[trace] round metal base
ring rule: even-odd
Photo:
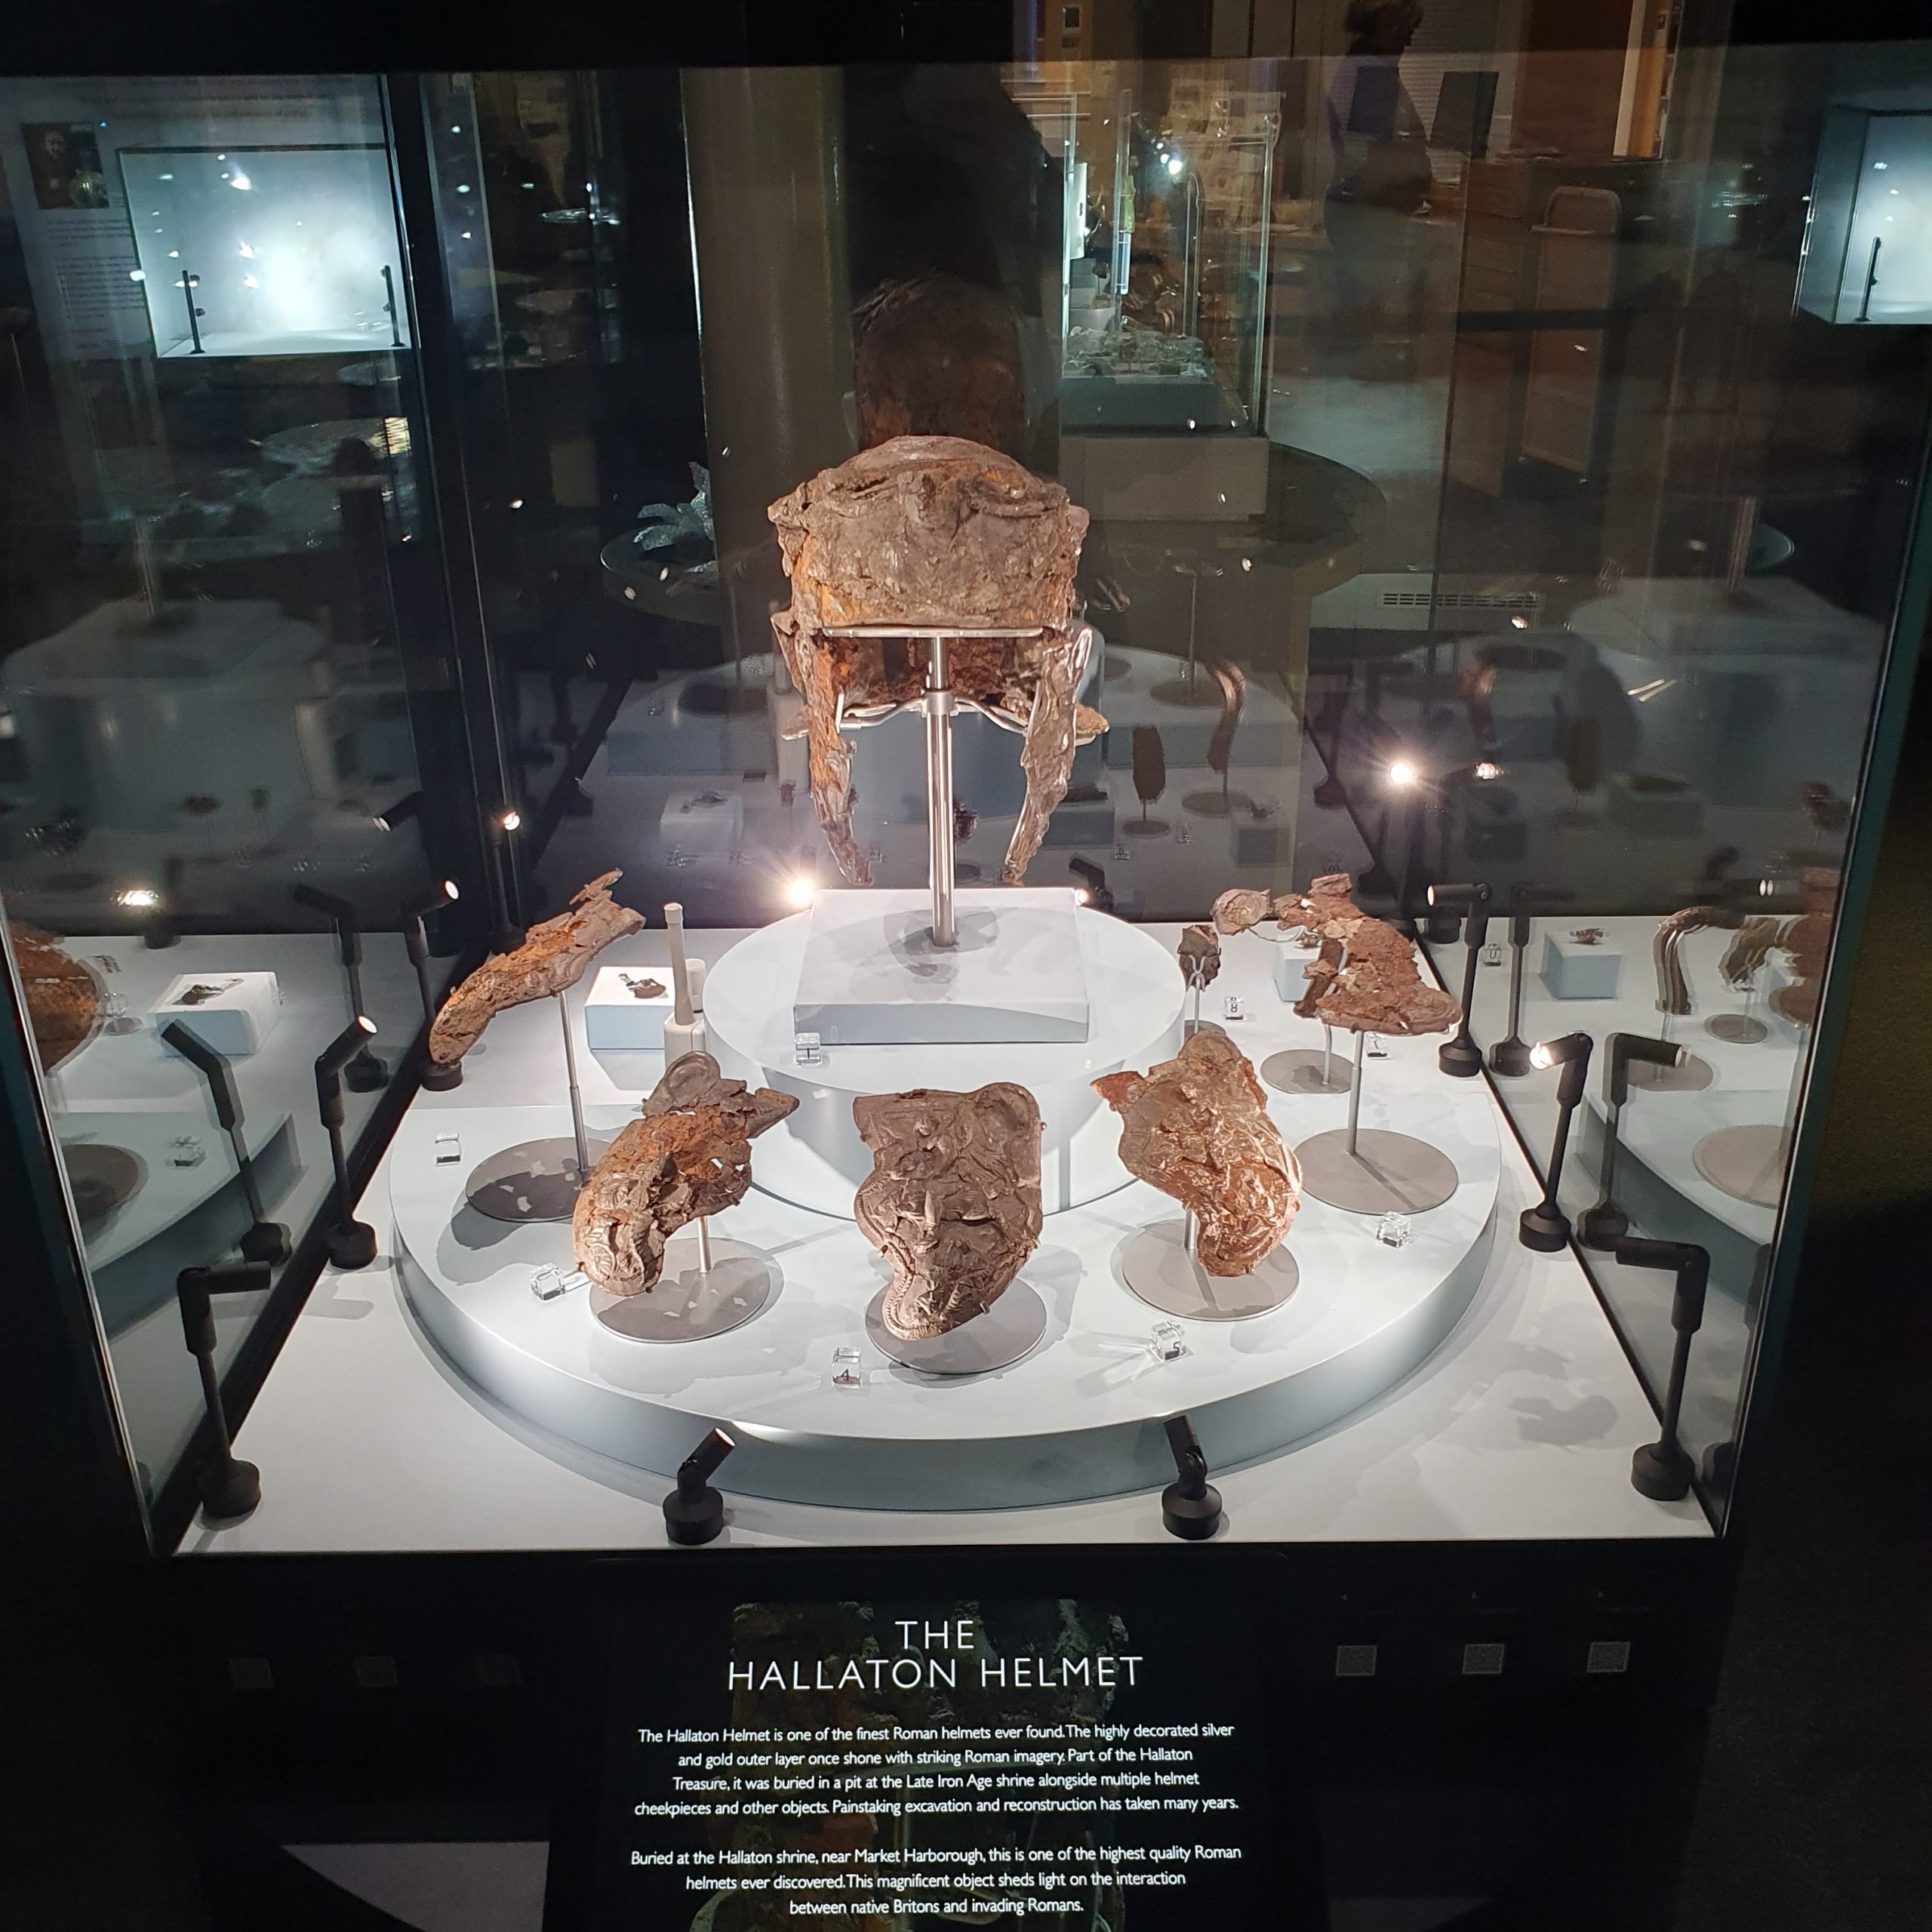
[[[145,1164],[134,1152],[113,1145],[87,1142],[62,1143],[62,1158],[80,1225],[90,1232],[137,1193],[146,1178]]]
[[[1454,1195],[1460,1180],[1452,1161],[1437,1149],[1410,1136],[1391,1131],[1364,1128],[1358,1133],[1357,1152],[1349,1152],[1347,1129],[1337,1129],[1312,1137],[1296,1148],[1305,1193],[1347,1212],[1377,1215],[1392,1211],[1414,1214],[1440,1206]]]
[[[657,1285],[647,1293],[623,1297],[593,1287],[589,1299],[592,1315],[606,1330],[632,1340],[658,1344],[688,1342],[728,1332],[753,1319],[767,1307],[777,1287],[776,1273],[762,1253],[742,1244],[714,1238],[711,1244],[712,1265],[709,1272],[700,1272],[696,1237],[675,1237],[666,1247],[663,1272]]]
[[[1769,1036],[1770,1028],[1753,1016],[1743,1013],[1724,1013],[1712,1016],[1705,1023],[1705,1030],[1710,1036],[1729,1044],[1745,1044],[1761,1043]]]
[[[1512,1078],[1523,1077],[1534,1070],[1531,1057],[1531,1044],[1514,1036],[1497,1043],[1489,1050],[1488,1060],[1491,1072],[1498,1076]]]
[[[865,1311],[866,1337],[881,1352],[905,1367],[931,1377],[951,1377],[976,1375],[1005,1367],[1029,1354],[1044,1336],[1048,1324],[1047,1309],[1039,1294],[1023,1280],[1015,1280],[986,1312],[940,1336],[909,1340],[893,1335],[881,1319],[884,1290],[875,1295]]]
[[[1211,818],[1223,818],[1252,811],[1254,801],[1247,795],[1238,792],[1202,792],[1186,795],[1181,801],[1185,810],[1195,815]]]
[[[1660,1442],[1641,1446],[1632,1455],[1631,1481],[1639,1493],[1654,1500],[1678,1501],[1689,1494],[1695,1467],[1688,1455],[1675,1442]]]
[[[1118,654],[1109,653],[1103,656],[1102,675],[1104,681],[1112,681],[1131,674],[1134,667],[1130,660]]]
[[[1715,1076],[1708,1062],[1686,1050],[1684,1063],[1679,1066],[1663,1066],[1654,1063],[1632,1060],[1628,1067],[1628,1077],[1631,1087],[1653,1091],[1678,1092],[1702,1091],[1711,1086]]]
[[[1772,1210],[1779,1204],[1784,1174],[1786,1139],[1783,1129],[1768,1124],[1743,1124],[1721,1128],[1704,1137],[1693,1149],[1693,1161],[1699,1173],[1711,1184],[1735,1198]]]
[[[465,1195],[469,1207],[492,1219],[511,1223],[568,1220],[586,1175],[578,1170],[574,1137],[561,1137],[520,1143],[494,1155],[475,1167],[465,1183]],[[593,1137],[588,1141],[589,1158],[594,1167],[610,1143]]]
[[[451,1091],[463,1084],[463,1071],[460,1061],[445,1065],[433,1060],[425,1060],[420,1072],[419,1084],[424,1091],[439,1092]]]
[[[1277,1247],[1256,1269],[1242,1277],[1211,1275],[1186,1251],[1185,1220],[1155,1223],[1129,1238],[1119,1250],[1116,1262],[1122,1279],[1135,1296],[1163,1314],[1188,1320],[1220,1321],[1241,1321],[1270,1312],[1285,1303],[1300,1282],[1299,1265],[1285,1247]]]
[[[205,1467],[196,1480],[204,1514],[211,1521],[232,1521],[251,1513],[260,1503],[261,1489],[259,1468],[253,1463],[231,1457]]]
[[[1155,701],[1183,708],[1221,709],[1224,703],[1221,688],[1214,678],[1201,675],[1191,681],[1184,677],[1166,681],[1152,688],[1148,695]]]
[[[1172,830],[1169,822],[1158,819],[1148,818],[1129,820],[1118,828],[1122,837],[1137,838],[1165,838]]]
[[[1341,1094],[1350,1091],[1353,1069],[1343,1054],[1326,1054],[1318,1050],[1297,1049],[1272,1054],[1262,1062],[1258,1070],[1263,1083],[1281,1092],[1294,1094]]]
[[[365,1048],[355,1056],[342,1071],[344,1083],[352,1091],[358,1092],[374,1091],[386,1084],[390,1077],[389,1068],[381,1059]]]

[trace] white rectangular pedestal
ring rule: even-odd
[[[727,854],[742,846],[744,832],[744,807],[741,796],[708,791],[673,794],[660,813],[660,836],[668,844],[688,854]]]
[[[1272,971],[1275,988],[1283,1002],[1293,1003],[1300,1000],[1306,991],[1306,971],[1309,964],[1318,956],[1317,951],[1277,944]]]
[[[176,1021],[209,1047],[231,1060],[255,1053],[279,1020],[281,1000],[275,974],[267,971],[181,975],[171,980],[150,1011],[155,1034]]]
[[[1621,952],[1600,943],[1586,946],[1566,937],[1547,933],[1540,973],[1549,994],[1558,999],[1614,998],[1618,993],[1623,957]]]
[[[586,1041],[589,1051],[657,1051],[663,1050],[664,1023],[674,1009],[671,969],[667,967],[604,967],[598,969],[584,1005]],[[639,992],[654,983],[662,989],[655,994]]]
[[[1089,1033],[1088,997],[1072,888],[1022,888],[962,891],[955,897],[958,946],[938,949],[930,940],[931,900],[926,891],[838,889],[821,891],[814,901],[794,1008],[794,1030],[818,1033],[825,1044],[918,1044],[1085,1041]]]

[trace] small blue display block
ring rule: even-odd
[[[1559,999],[1614,998],[1618,992],[1623,955],[1601,943],[1585,945],[1566,935],[1546,935],[1540,974],[1550,995]]]

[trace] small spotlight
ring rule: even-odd
[[[131,909],[151,909],[160,903],[160,894],[152,888],[138,887],[126,889],[117,895],[117,903]]]
[[[1533,1047],[1530,1057],[1532,1066],[1540,1070],[1546,1070],[1554,1064],[1554,1059],[1546,1044],[1540,1043]]]
[[[1171,177],[1178,177],[1183,171],[1184,163],[1181,156],[1177,153],[1171,153],[1166,157],[1165,164],[1166,168]]]
[[[790,880],[786,888],[785,896],[789,903],[800,909],[808,906],[813,903],[816,893],[816,882],[812,878],[798,875]]]
[[[1474,768],[1472,775],[1476,780],[1485,783],[1494,782],[1503,776],[1502,768],[1493,761],[1486,760],[1478,763]]]
[[[1414,786],[1419,782],[1420,774],[1417,766],[1411,761],[1398,759],[1389,766],[1386,775],[1388,782],[1393,788],[1404,789]]]
[[[1086,888],[1081,888],[1074,889],[1074,895],[1076,904],[1084,905],[1089,902],[1090,894]]]
[[[425,801],[425,794],[419,789],[405,795],[374,816],[374,823],[385,832],[395,830],[397,827],[419,814]]]
[[[442,890],[447,900],[451,903],[457,901],[460,896],[458,887],[454,880],[445,879],[441,883]]]
[[[1511,617],[1510,621],[1512,626],[1519,629],[1527,629],[1529,626],[1527,619],[1520,615],[1516,615]]]
[[[499,819],[498,824],[503,832],[510,832],[519,829],[522,821],[520,812],[512,810],[504,812]]]

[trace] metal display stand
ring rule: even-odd
[[[554,996],[561,1029],[573,1128],[571,1138],[547,1137],[518,1143],[488,1158],[472,1172],[464,1186],[469,1206],[491,1219],[512,1223],[568,1220],[572,1215],[577,1195],[610,1143],[587,1136],[583,1117],[566,994],[561,991]]]
[[[1392,1211],[1414,1214],[1441,1205],[1453,1196],[1460,1183],[1457,1171],[1446,1155],[1413,1137],[1388,1130],[1360,1128],[1359,1120],[1365,1033],[1358,1031],[1349,1126],[1313,1136],[1296,1149],[1305,1192],[1347,1212],[1377,1215]]]
[[[986,1311],[939,1336],[908,1340],[893,1334],[884,1325],[881,1312],[886,1291],[881,1289],[867,1306],[864,1318],[867,1339],[881,1353],[903,1367],[929,1376],[950,1378],[982,1374],[1009,1366],[1031,1352],[1046,1335],[1048,1312],[1041,1296],[1023,1279],[1014,1281]]]
[[[1270,1312],[1285,1303],[1300,1283],[1299,1265],[1285,1247],[1278,1245],[1255,1268],[1243,1276],[1223,1277],[1208,1274],[1198,1260],[1198,1218],[1190,1212],[1182,1222],[1170,1220],[1152,1225],[1128,1238],[1120,1251],[1118,1266],[1122,1281],[1137,1297],[1164,1315],[1183,1319],[1221,1322],[1247,1319]]]
[[[729,1240],[712,1243],[705,1218],[694,1222],[694,1244],[678,1239],[667,1246],[663,1274],[648,1293],[622,1297],[594,1288],[589,1301],[593,1316],[605,1329],[628,1339],[656,1344],[695,1341],[728,1332],[755,1318],[770,1303],[776,1288],[774,1271],[764,1254]]]
[[[931,942],[937,948],[951,948],[958,943],[953,895],[955,875],[952,718],[959,708],[975,711],[1005,730],[1023,735],[1024,727],[980,701],[962,697],[950,688],[946,647],[952,641],[1029,639],[1044,635],[1045,626],[974,627],[878,624],[826,628],[825,635],[857,638],[924,640],[930,645],[925,687],[918,697],[894,703],[847,708],[841,700],[835,727],[875,725],[904,711],[919,710],[925,721],[930,887],[932,902]],[[1075,688],[1081,680],[1095,634],[1090,626],[1078,626],[1084,640],[1072,672]]]
[[[1267,1057],[1257,1069],[1263,1081],[1278,1091],[1294,1094],[1338,1094],[1349,1091],[1353,1082],[1347,1061],[1337,1061],[1333,1050],[1333,1027],[1323,1022],[1324,1047],[1319,1053],[1310,1049],[1287,1050]]]

